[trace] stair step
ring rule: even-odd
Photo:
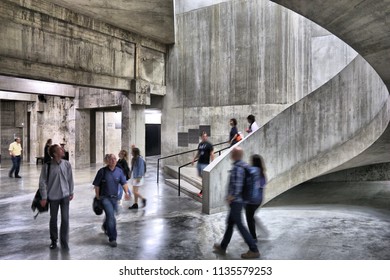
[[[181,180],[180,192],[185,194],[190,197],[200,202],[202,201],[202,199],[198,197],[198,192],[199,194],[200,189],[189,183],[183,180]],[[170,186],[176,189],[178,189],[178,179],[165,179],[165,183]]]
[[[200,189],[202,188],[202,179],[198,176],[196,167],[185,167],[181,169],[181,184],[183,184],[183,181],[186,181]],[[165,172],[171,176],[177,179],[178,177],[178,166],[165,166]]]

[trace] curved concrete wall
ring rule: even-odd
[[[390,59],[390,43],[388,19],[389,5],[387,1],[332,0],[328,1],[314,0],[272,0],[312,20],[328,30],[340,38],[362,55],[367,61],[376,71],[389,89],[390,85],[390,71],[388,66]],[[361,154],[342,165],[330,171],[330,172],[348,169],[362,166],[389,162],[388,153],[390,146],[390,127],[388,127],[378,140]]]
[[[320,88],[284,111],[256,132],[239,143],[246,153],[246,157],[256,153],[263,155],[267,166],[269,182],[266,194],[266,201],[299,184],[329,171],[339,166],[360,154],[373,144],[384,132],[389,122],[389,94],[383,82],[374,70],[363,58],[359,56],[337,76]],[[208,213],[217,212],[224,208],[224,197],[226,193],[227,172],[230,168],[229,151],[205,168],[203,203],[203,212]]]
[[[267,0],[231,1],[217,1],[209,0],[195,3],[209,6],[176,15],[176,45],[172,46],[168,55],[167,76],[167,94],[164,98],[162,121],[162,154],[167,155],[196,148],[197,144],[191,144],[187,147],[178,147],[178,132],[186,132],[190,129],[195,129],[202,125],[211,125],[211,142],[216,143],[226,141],[230,130],[229,119],[235,117],[238,121],[238,127],[243,133],[247,125],[246,117],[250,114],[255,114],[258,123],[264,124],[312,91],[312,86],[318,87],[333,77],[349,63],[356,54],[340,40],[301,16]],[[196,4],[189,1],[177,1],[176,6],[178,11],[183,11]],[[192,159],[192,155],[174,163],[175,158],[164,162],[172,164],[181,164]],[[313,68],[323,70],[319,73],[314,73]]]

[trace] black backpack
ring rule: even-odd
[[[94,197],[92,205],[93,212],[97,215],[102,215],[103,213],[103,207],[101,201],[102,200],[99,200],[95,197]],[[99,195],[103,194],[102,193],[102,189],[106,187],[106,182],[107,184],[105,177],[106,171],[106,167],[103,167],[102,169],[103,175],[102,173],[102,178],[99,185]]]
[[[33,212],[38,211],[36,215],[34,216],[34,220],[40,214],[38,213],[47,212],[49,208],[49,203],[47,202],[45,206],[46,207],[42,207],[40,203],[40,202],[42,199],[41,194],[39,188],[38,188],[37,192],[36,192],[31,205],[31,208]],[[49,179],[50,166],[50,162],[48,162],[47,165],[48,165],[47,178],[47,183]]]

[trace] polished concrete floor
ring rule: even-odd
[[[201,204],[183,195],[179,197],[176,190],[162,183],[156,184],[155,158],[148,158],[148,171],[145,185],[142,192],[148,199],[147,207],[137,210],[127,210],[132,201],[123,201],[117,216],[118,240],[118,248],[109,248],[107,239],[101,230],[102,216],[96,216],[92,211],[91,205],[94,194],[91,183],[99,166],[74,171],[75,183],[75,199],[71,202],[70,215],[70,249],[67,253],[59,249],[49,250],[48,214],[44,213],[34,220],[30,207],[32,198],[37,188],[41,165],[23,164],[20,174],[22,179],[8,178],[9,166],[3,162],[1,166],[0,189],[0,260],[61,260],[65,259],[78,260],[119,260],[132,259],[143,260],[180,259],[191,260],[240,259],[240,254],[248,250],[237,230],[235,231],[226,256],[220,256],[213,253],[212,245],[221,240],[225,227],[226,212],[212,215],[201,214]],[[261,259],[270,260],[359,260],[390,260],[390,182],[365,182],[363,183],[325,183],[307,184],[297,187],[274,200],[265,206],[257,213],[258,245],[261,252]]]

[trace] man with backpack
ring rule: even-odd
[[[58,228],[57,221],[59,209],[61,210],[60,241],[61,246],[63,250],[69,250],[68,242],[69,240],[69,208],[70,202],[73,198],[74,194],[74,184],[72,170],[70,163],[66,160],[63,159],[64,151],[60,145],[56,144],[49,147],[49,153],[52,158],[50,162],[45,164],[42,168],[39,180],[39,190],[42,198],[40,202],[43,209],[50,201],[50,220],[49,224],[51,244],[49,249],[53,249],[57,248],[58,232]]]
[[[101,201],[102,208],[105,213],[105,219],[102,228],[109,239],[109,245],[112,247],[117,247],[117,237],[116,220],[115,215],[118,208],[118,188],[119,184],[123,188],[126,200],[131,199],[128,190],[128,185],[122,169],[116,166],[117,160],[115,154],[106,154],[104,160],[106,167],[99,169],[92,184],[94,185],[96,198]]]
[[[225,254],[233,233],[233,228],[235,224],[243,237],[249,248],[248,252],[241,254],[242,259],[247,259],[258,258],[260,254],[255,241],[242,222],[241,215],[243,207],[245,202],[243,198],[243,189],[252,187],[246,184],[247,175],[246,176],[248,166],[249,165],[242,160],[243,156],[243,151],[241,147],[236,147],[232,150],[231,157],[233,161],[233,167],[230,173],[228,189],[227,201],[230,207],[230,211],[227,220],[227,227],[222,241],[220,244],[216,243],[213,248],[215,253]]]

